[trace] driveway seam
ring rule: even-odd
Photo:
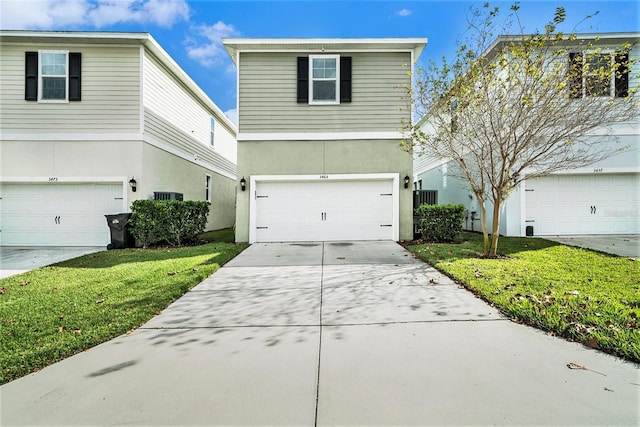
[[[319,321],[319,337],[318,356],[317,367],[316,390],[315,417],[314,415],[314,427],[317,427],[318,423],[319,390],[320,384],[321,355],[322,349],[322,338],[323,326],[322,322],[323,306],[323,291],[324,269],[324,249],[325,243],[322,241],[321,269],[320,274],[320,298]]]

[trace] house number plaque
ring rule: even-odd
[[[57,182],[58,180],[58,178],[56,177],[49,177],[49,182]]]
[[[320,174],[319,179],[329,179],[329,176],[327,175],[321,175]]]

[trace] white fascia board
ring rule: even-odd
[[[223,44],[231,57],[235,62],[238,52],[321,52],[326,51],[353,52],[413,52],[416,61],[429,40],[425,38],[300,38],[223,38]]]
[[[403,132],[329,132],[327,133],[239,133],[237,137],[237,141],[313,141],[336,140],[355,140],[388,139],[403,139]]]

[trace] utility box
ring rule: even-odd
[[[183,193],[173,192],[154,192],[154,200],[175,200],[182,201],[183,199]]]

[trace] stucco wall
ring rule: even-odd
[[[412,239],[412,196],[411,189],[404,189],[402,181],[405,175],[411,176],[412,161],[410,153],[402,149],[398,140],[342,140],[338,141],[239,141],[238,146],[238,156],[243,161],[239,164],[238,177],[247,179],[247,191],[238,193],[236,213],[236,240],[240,242],[249,241],[249,199],[251,192],[249,181],[250,175],[281,175],[399,173],[400,178],[399,187],[400,203],[399,233],[401,241]]]

